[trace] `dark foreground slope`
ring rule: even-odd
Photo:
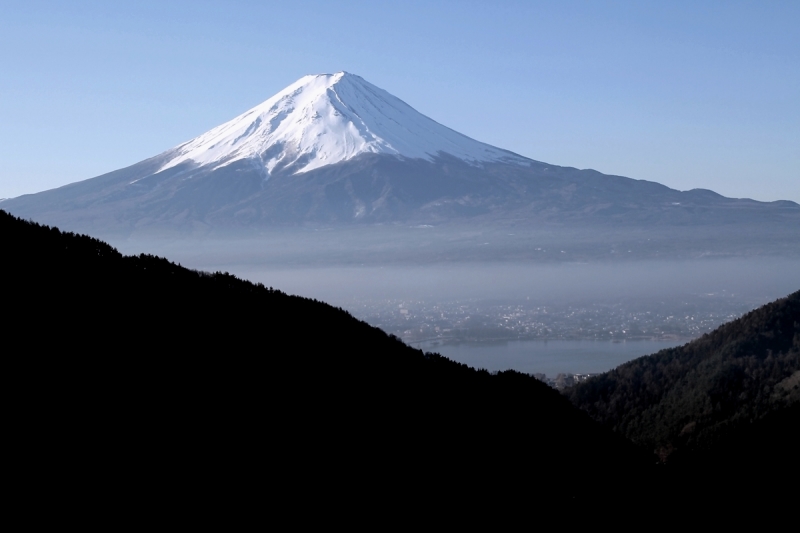
[[[353,498],[385,498],[410,485],[416,493],[460,489],[477,496],[511,493],[523,498],[596,500],[613,483],[624,491],[640,472],[641,456],[626,442],[589,419],[562,396],[531,377],[512,372],[491,375],[412,348],[336,308],[222,274],[196,272],[151,255],[125,256],[98,240],[23,221],[0,211],[4,318],[3,349],[10,404],[6,434],[25,473],[19,480],[21,494],[51,491],[97,499],[114,493],[155,502],[187,495],[261,503],[269,492],[288,499],[321,496],[340,498],[345,482]],[[595,475],[604,479],[602,491],[589,482]]]
[[[744,470],[779,473],[796,464],[796,452],[800,447],[800,304],[800,291],[751,312],[686,345],[637,359],[571,389],[568,394],[574,403],[595,418],[628,438],[653,450],[668,464],[695,468],[719,467],[740,473]]]

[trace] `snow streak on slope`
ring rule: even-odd
[[[472,164],[483,162],[531,163],[529,159],[466,137],[424,116],[402,101],[358,76],[343,72],[334,74],[312,75],[304,77],[266,101],[241,115],[170,151],[174,155],[160,170],[170,168],[189,160],[200,166],[220,167],[242,159],[250,159],[270,173],[277,169],[300,173],[350,159],[362,153],[379,153],[430,160],[442,151]]]

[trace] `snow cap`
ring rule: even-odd
[[[233,119],[171,150],[172,156],[159,170],[164,170],[188,161],[197,165],[218,168],[242,159],[249,159],[265,169],[268,175],[280,169],[296,174],[348,160],[363,153],[388,154],[403,158],[417,158],[431,161],[442,152],[473,164],[492,161],[528,164],[530,160],[509,152],[474,140],[444,126],[423,115],[401,100],[356,75],[341,71],[336,73],[304,76],[264,102]]]

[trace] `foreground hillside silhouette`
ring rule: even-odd
[[[237,279],[229,274],[196,272],[151,255],[124,256],[102,241],[17,219],[0,210],[3,262],[6,358],[15,398],[12,423],[16,453],[31,459],[31,472],[64,490],[77,477],[116,487],[151,480],[151,490],[218,491],[221,485],[238,494],[257,479],[283,491],[336,490],[343,478],[366,491],[394,489],[404,483],[423,483],[428,490],[460,487],[488,495],[506,491],[558,499],[595,498],[596,488],[574,483],[574,476],[635,474],[653,461],[576,409],[566,398],[532,377],[510,371],[492,375],[413,348],[329,305]],[[547,483],[527,484],[522,493],[509,480],[548,479]]]
[[[531,377],[512,371],[491,374],[418,350],[332,306],[244,281],[228,274],[198,272],[150,255],[124,256],[102,241],[17,219],[0,210],[4,317],[3,342],[10,403],[6,428],[18,475],[12,479],[17,497],[26,503],[83,500],[94,506],[183,509],[183,500],[197,506],[260,508],[268,493],[270,505],[304,506],[307,502],[388,506],[394,508],[424,499],[429,506],[440,495],[458,495],[474,502],[513,502],[517,510],[553,501],[575,508],[635,505],[655,510],[677,504],[707,509],[709,502],[766,502],[787,494],[753,490],[786,477],[796,448],[799,293],[758,310],[686,346],[636,360],[570,391],[569,398],[598,421],[573,406],[568,398]]]

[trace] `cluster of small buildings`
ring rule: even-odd
[[[595,340],[619,341],[643,339],[658,340],[689,340],[711,331],[722,324],[736,318],[749,309],[746,304],[734,302],[706,302],[699,299],[662,302],[643,310],[639,305],[619,303],[576,305],[533,305],[528,303],[512,302],[507,303],[470,301],[437,302],[388,300],[384,301],[355,302],[347,308],[356,316],[410,343],[433,341],[481,342],[500,340]]]
[[[601,375],[598,373],[578,374],[564,373],[560,373],[555,376],[555,378],[551,378],[541,373],[537,373],[532,376],[554,388],[561,390],[572,386],[576,384],[587,380],[591,377]]]

